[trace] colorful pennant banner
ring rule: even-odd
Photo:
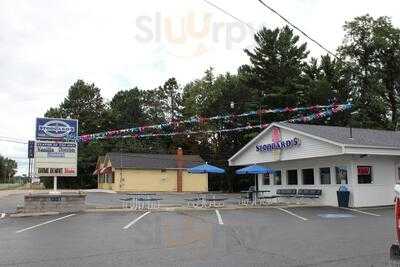
[[[270,113],[298,112],[301,111],[314,111],[322,109],[329,109],[326,111],[316,113],[311,116],[317,116],[312,119],[318,119],[318,116],[326,112],[337,110],[344,110],[352,107],[350,102],[346,104],[336,105],[320,105],[305,107],[270,109],[263,109],[256,111],[252,111],[236,115],[223,115],[206,118],[198,117],[193,117],[189,119],[180,121],[173,121],[162,124],[129,128],[125,129],[114,130],[92,134],[82,135],[79,137],[79,141],[84,142],[89,142],[93,140],[106,139],[120,138],[124,136],[137,136],[141,137],[160,136],[169,136],[182,134],[186,134],[189,132],[153,134],[142,134],[145,130],[156,129],[161,130],[170,126],[178,126],[182,124],[193,124],[197,123],[199,124],[217,120],[240,118]],[[297,121],[290,120],[287,122],[300,122],[309,117],[309,116],[295,119]],[[244,127],[236,128],[235,129],[240,129],[244,128],[248,130],[248,126]],[[218,130],[220,131],[233,130],[233,129]],[[260,126],[255,126],[255,128],[260,128]],[[219,131],[211,131],[215,133]],[[234,130],[239,131],[241,130]]]
[[[243,127],[223,129],[218,130],[196,131],[186,131],[182,132],[162,133],[140,134],[135,134],[125,135],[115,136],[117,135],[107,137],[108,139],[125,138],[131,138],[138,139],[143,138],[158,137],[179,136],[184,135],[207,134],[223,133],[234,132],[239,132],[247,130],[258,129],[263,129],[267,128],[270,124],[263,124],[259,125],[252,125]],[[328,110],[312,114],[308,116],[304,116],[280,122],[290,122],[288,123],[304,122],[302,123],[310,122],[317,119],[326,118],[331,116],[336,113],[351,109],[353,104],[350,103],[342,105],[338,105]],[[88,142],[92,140],[87,141],[80,139],[84,142]],[[105,139],[103,138],[97,138],[100,139]]]

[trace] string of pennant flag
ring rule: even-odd
[[[167,133],[150,133],[146,134],[140,133],[144,129],[140,130],[136,130],[139,128],[145,128],[143,127],[138,127],[127,129],[106,132],[97,134],[85,135],[79,137],[79,141],[84,142],[89,142],[95,140],[107,139],[126,138],[131,138],[138,139],[142,138],[159,137],[176,136],[183,135],[206,134],[237,132],[248,130],[257,129],[263,129],[267,128],[271,124],[262,124],[258,125],[251,125],[242,127],[223,129],[216,130],[196,131],[188,130],[190,131],[186,131]],[[319,107],[319,109],[328,109],[323,111],[317,112],[307,116],[302,116],[292,119],[286,120],[280,122],[287,122],[292,123],[301,122],[306,123],[317,119],[326,118],[331,116],[336,113],[351,109],[353,104],[348,103],[340,105],[318,106],[314,106],[313,108]],[[219,116],[220,117],[228,118],[233,117],[240,117],[238,116],[246,117],[242,114],[250,114],[248,113],[244,113],[239,115]],[[311,110],[311,107],[306,108],[296,108],[297,111],[302,110]],[[205,119],[209,121],[212,120],[216,120],[217,116]],[[155,126],[150,126],[145,129],[161,129],[164,127],[158,128],[152,128]],[[285,112],[280,109],[276,112]],[[290,109],[292,110],[286,112],[290,112],[294,109]]]

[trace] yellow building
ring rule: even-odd
[[[178,149],[177,154],[148,154],[126,153],[109,153],[98,158],[95,174],[98,176],[98,188],[116,191],[147,192],[204,192],[208,191],[208,174],[190,174],[186,169],[206,163],[199,155],[183,155],[182,149]]]

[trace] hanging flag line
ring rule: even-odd
[[[352,104],[348,103],[346,104],[318,105],[306,107],[289,108],[289,107],[277,109],[263,109],[256,111],[252,111],[236,115],[221,115],[207,118],[199,117],[193,117],[189,119],[180,121],[173,121],[161,124],[146,126],[135,127],[126,129],[114,130],[103,132],[91,134],[82,135],[79,137],[79,141],[84,142],[89,142],[93,140],[104,139],[109,139],[115,137],[119,137],[125,135],[131,135],[137,133],[137,135],[145,130],[152,129],[158,129],[160,130],[171,125],[175,126],[179,126],[180,124],[193,123],[205,123],[211,121],[227,119],[239,118],[270,113],[298,112],[299,111],[309,111],[321,109],[333,109],[342,108],[346,106]]]
[[[258,129],[263,129],[267,128],[270,124],[261,124],[259,125],[251,125],[243,127],[224,129],[217,130],[195,131],[190,131],[167,133],[138,134],[117,136],[112,136],[106,137],[107,139],[126,138],[131,138],[138,139],[142,138],[159,137],[163,137],[184,135],[207,134],[221,133],[234,132],[238,132],[247,130]],[[300,117],[288,120],[279,122],[287,122],[291,123],[302,122],[309,122],[318,119],[330,117],[336,113],[351,109],[353,104],[349,103],[344,105],[339,105],[329,110],[324,111],[312,114],[308,116]],[[89,142],[88,140],[83,142]],[[97,138],[100,139],[105,139],[103,138]]]

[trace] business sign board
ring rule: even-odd
[[[78,146],[76,142],[67,142],[45,141],[36,141],[35,148],[35,172],[37,176],[42,177],[56,176],[73,177],[77,176],[77,160]]]
[[[301,141],[299,138],[295,137],[295,138],[284,140],[283,140],[279,142],[275,142],[268,144],[260,144],[256,145],[256,151],[259,152],[272,152],[276,150],[280,150],[289,149],[295,147],[297,147],[301,145]]]
[[[28,157],[29,159],[34,158],[35,146],[35,141],[28,141]]]
[[[76,140],[78,136],[78,120],[69,119],[49,118],[36,118],[36,140],[50,140],[67,141]]]

